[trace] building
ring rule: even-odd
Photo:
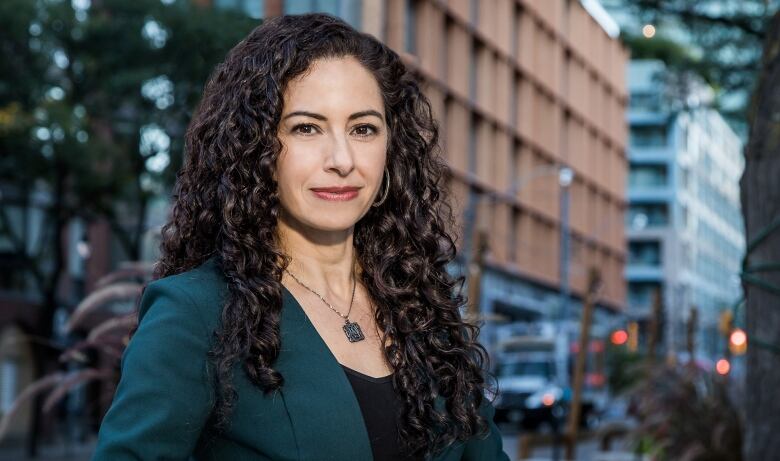
[[[596,320],[599,325],[623,310],[625,303],[623,214],[625,206],[624,183],[627,170],[625,109],[628,102],[623,73],[629,55],[617,39],[618,27],[596,1],[554,0],[364,0],[323,1],[319,0],[213,0],[216,5],[263,12],[263,16],[321,11],[341,16],[356,27],[379,38],[392,47],[420,77],[441,124],[443,148],[451,171],[450,186],[455,196],[460,224],[461,267],[475,229],[490,229],[480,299],[482,311],[505,321],[554,318],[563,304],[560,292],[570,286],[572,299],[567,310],[576,316],[590,267],[599,267],[604,282]],[[561,223],[568,220],[570,231],[570,251],[562,255]],[[558,174],[565,167],[574,174],[570,184],[561,185]],[[563,189],[569,192],[562,214]]]
[[[627,70],[631,100],[628,115],[630,130],[628,197],[630,204],[625,218],[629,249],[627,268],[629,314],[637,319],[648,318],[654,292],[660,290],[666,327],[664,332],[666,351],[684,351],[686,342],[686,324],[692,308],[696,308],[698,316],[697,354],[712,360],[726,344],[717,329],[719,313],[732,305],[741,295],[739,272],[744,250],[744,230],[740,211],[739,180],[743,169],[742,142],[716,110],[707,107],[713,91],[695,77],[678,78],[672,83],[662,61],[631,61]]]

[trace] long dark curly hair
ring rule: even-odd
[[[459,311],[467,300],[460,294],[464,279],[448,274],[446,267],[455,257],[455,240],[448,230],[454,224],[452,207],[441,193],[446,167],[440,157],[439,130],[426,97],[397,54],[369,34],[359,32],[340,19],[326,14],[285,15],[266,20],[233,48],[212,73],[186,133],[184,163],[176,178],[171,219],[162,229],[161,258],[156,267],[154,279],[189,271],[215,256],[230,288],[210,357],[216,369],[215,384],[219,390],[212,416],[216,430],[225,428],[236,396],[231,377],[234,363],[240,360],[249,379],[267,394],[283,386],[284,378],[273,366],[281,348],[279,324],[282,305],[282,272],[290,260],[279,247],[275,229],[280,210],[274,171],[281,144],[276,135],[283,108],[283,93],[289,81],[307,71],[317,59],[355,57],[376,79],[383,95],[390,140],[386,159],[390,180],[388,196],[381,206],[372,208],[355,226],[353,238],[362,280],[377,307],[375,315],[387,359],[395,371],[392,382],[404,401],[398,415],[402,449],[410,455],[427,457],[452,443],[487,433],[488,424],[478,411],[486,389],[487,351],[477,340],[480,326],[464,320]],[[447,401],[442,413],[433,408],[437,394]]]

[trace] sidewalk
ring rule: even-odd
[[[6,446],[0,447],[0,461],[89,461],[94,450],[94,441],[80,445],[60,446],[44,446],[40,447],[36,458],[30,458],[26,456],[26,451],[24,446]]]
[[[615,444],[613,451],[607,452],[599,451],[598,440],[589,440],[578,443],[576,453],[576,460],[569,461],[649,461],[649,457],[644,457],[630,453],[625,446],[619,443]],[[518,437],[515,435],[507,435],[503,437],[503,449],[509,456],[511,461],[521,461],[518,457]],[[534,449],[531,458],[527,458],[523,461],[550,461],[554,460],[552,446],[542,446]],[[564,450],[563,445],[559,449],[559,461],[565,461],[563,456]]]

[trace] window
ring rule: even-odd
[[[470,0],[470,11],[471,21],[473,25],[475,25],[479,24],[479,0]]]
[[[27,281],[28,271],[19,269],[27,264],[22,255],[15,251],[8,251],[0,248],[0,288],[4,291],[13,291],[24,292],[27,288]],[[0,236],[0,244],[3,244],[3,238]]]
[[[699,168],[702,173],[706,174],[710,174],[713,168],[712,156],[708,149],[703,148],[702,154],[700,158]]]
[[[633,203],[629,205],[626,215],[626,225],[631,228],[636,229],[642,229],[646,227],[655,227],[669,225],[668,205],[664,203]]]
[[[687,150],[688,142],[688,126],[683,124],[680,128],[679,133],[679,148],[682,150]]]
[[[680,173],[681,171],[680,178],[680,187],[684,190],[688,190],[691,186],[691,182],[690,178],[691,174],[689,169],[687,168],[681,168]]]
[[[633,241],[629,243],[629,251],[628,260],[629,264],[640,266],[659,266],[661,263],[661,249],[660,242],[656,241]]]
[[[11,408],[14,401],[17,397],[19,368],[17,361],[8,358],[4,359],[0,368],[0,414],[6,414]]]
[[[639,147],[662,147],[666,146],[667,140],[667,130],[665,126],[651,125],[633,125],[630,130],[630,142],[632,146]]]
[[[411,54],[417,54],[417,9],[418,5],[416,0],[406,0],[405,5],[405,35],[404,39],[405,43],[404,45],[407,52]]]
[[[477,140],[479,132],[480,120],[478,115],[471,113],[469,132],[468,157],[468,168],[470,173],[476,173],[477,165]]]
[[[638,111],[657,112],[661,110],[660,97],[658,93],[655,92],[651,93],[631,93],[629,101],[629,109],[632,110]]]
[[[283,14],[302,14],[312,12],[323,12],[340,17],[354,27],[360,29],[361,25],[362,9],[362,2],[359,0],[285,0],[283,3]],[[231,0],[238,1],[259,3],[259,0]],[[220,0],[229,2],[230,0]]]
[[[475,37],[472,47],[471,59],[469,67],[469,97],[471,101],[475,101],[477,97],[477,72],[479,65],[479,59],[482,53],[483,46]]]
[[[657,282],[629,282],[628,287],[628,302],[630,307],[635,307],[646,308],[652,305],[654,298],[654,294],[656,290],[660,289],[661,285]]]
[[[264,7],[264,0],[216,0],[214,4],[216,8],[233,9],[241,11],[253,18],[259,19],[263,17]]]
[[[521,20],[521,7],[515,3],[513,9],[511,23],[511,55],[516,61],[518,57],[518,39],[519,31]]]
[[[517,208],[512,207],[511,209],[509,226],[508,241],[508,260],[514,263],[518,263],[518,234],[520,226],[521,214]]]
[[[500,364],[497,375],[501,377],[520,376],[532,376],[541,377],[547,379],[552,379],[554,372],[554,363],[547,361],[530,361],[526,362],[511,362]]]
[[[657,187],[667,185],[667,166],[664,164],[637,164],[633,163],[630,165],[629,180],[629,186],[641,188],[644,187]]]

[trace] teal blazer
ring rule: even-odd
[[[212,333],[218,325],[221,308],[228,292],[226,281],[214,261],[210,259],[196,269],[150,282],[142,297],[139,310],[139,326],[122,356],[121,377],[111,405],[101,424],[93,461],[158,460],[338,460],[369,461],[373,459],[369,438],[360,407],[347,376],[294,297],[283,288],[283,307],[280,324],[281,348],[275,367],[285,378],[283,387],[267,396],[247,378],[240,364],[236,364],[234,380],[237,395],[229,428],[222,435],[214,436],[207,422],[215,397],[215,389],[209,376],[213,369],[207,362]],[[502,437],[492,420],[494,408],[486,398],[480,410],[489,419],[489,436],[452,444],[432,461],[472,460],[477,461],[510,460],[502,449]]]

